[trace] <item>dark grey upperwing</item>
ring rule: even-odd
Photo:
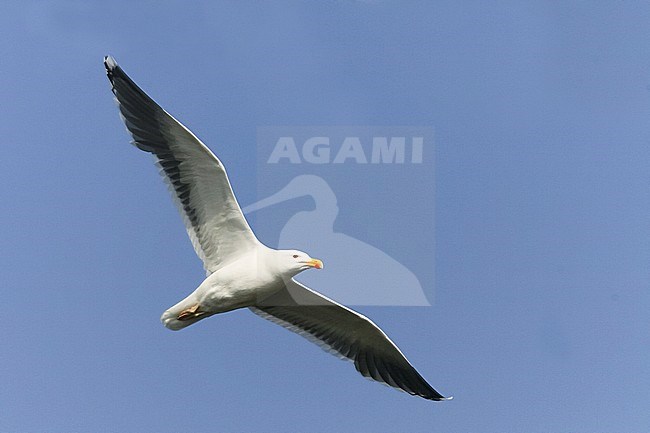
[[[447,399],[430,386],[383,331],[366,317],[315,292],[294,280],[289,280],[285,289],[259,302],[256,306],[250,308],[253,312],[300,335],[317,344],[327,351],[341,358],[354,362],[355,368],[364,376],[406,392],[410,394],[437,401]]]
[[[163,109],[133,82],[111,57],[105,57],[104,64],[123,120],[133,139],[133,144],[142,150],[153,154],[163,176],[183,217],[189,237],[208,274],[213,272],[246,249],[255,246],[258,242],[243,215],[232,190],[225,169],[219,160],[195,135]]]

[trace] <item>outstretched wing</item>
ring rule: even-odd
[[[409,362],[398,348],[381,329],[366,317],[315,292],[294,280],[289,280],[284,289],[259,302],[255,307],[250,307],[253,312],[300,335],[317,344],[327,351],[341,358],[354,362],[355,368],[364,376],[406,392],[410,394],[437,401],[447,399],[430,386]]]
[[[220,161],[195,135],[163,109],[133,82],[111,57],[105,57],[104,64],[122,117],[133,139],[132,143],[140,149],[153,154],[161,174],[165,179],[184,220],[189,237],[197,254],[201,258],[208,275],[248,248],[254,247],[258,242],[243,215],[231,188],[225,169]]]

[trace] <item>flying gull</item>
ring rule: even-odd
[[[153,155],[180,211],[195,251],[203,262],[208,277],[190,295],[163,313],[161,321],[170,330],[179,330],[215,314],[245,308],[304,337],[340,358],[350,360],[363,376],[426,399],[438,401],[447,399],[430,386],[383,331],[366,317],[312,290],[292,278],[301,272],[311,268],[322,269],[323,263],[301,251],[271,249],[262,244],[253,233],[242,213],[231,187],[223,164],[194,134],[157,104],[127,76],[112,57],[107,56],[104,62],[121,115],[136,147]]]

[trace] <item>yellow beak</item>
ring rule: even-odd
[[[321,260],[317,259],[312,259],[307,262],[308,265],[317,269],[323,269],[323,263]]]

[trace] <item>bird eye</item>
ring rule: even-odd
[[[300,256],[296,255],[293,255],[293,258],[297,258]]]

